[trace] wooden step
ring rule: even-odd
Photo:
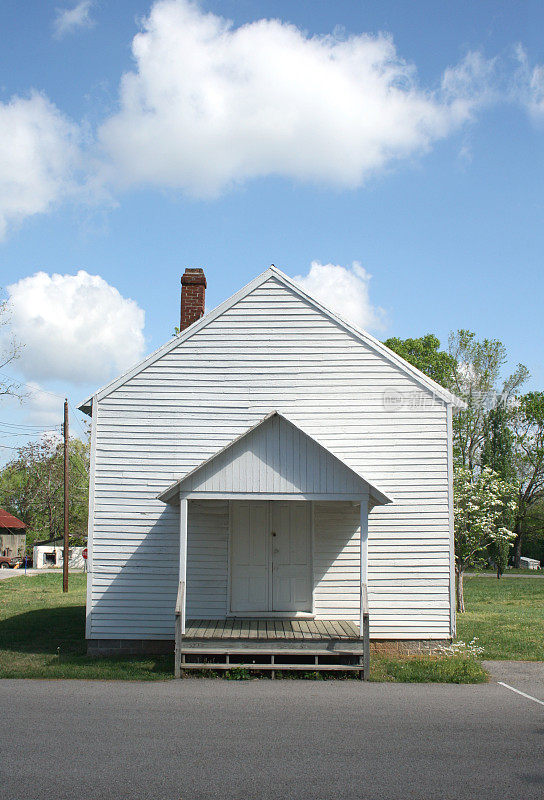
[[[286,664],[268,663],[264,664],[246,663],[231,663],[191,662],[181,664],[181,670],[229,670],[244,669],[258,671],[277,671],[282,670],[311,672],[320,671],[350,671],[363,672],[363,665],[344,665],[332,664],[328,665],[318,664]]]
[[[337,649],[333,650],[325,649],[313,649],[309,650],[297,649],[289,649],[268,647],[265,649],[260,649],[240,647],[237,646],[232,648],[190,647],[191,648],[184,647],[179,650],[180,655],[214,655],[221,656],[228,655],[251,656],[255,655],[264,656],[297,656],[302,657],[325,656],[333,657],[340,656],[363,656],[362,650],[344,649]]]

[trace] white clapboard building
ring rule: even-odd
[[[205,278],[202,270],[187,269],[182,279],[181,332],[157,351],[84,402],[80,408],[92,417],[91,479],[88,554],[87,636],[91,652],[154,650],[173,648],[177,621],[188,646],[206,639],[247,639],[257,644],[267,638],[318,641],[322,647],[361,634],[367,596],[371,641],[412,644],[449,639],[455,634],[452,483],[452,409],[460,401],[368,334],[354,327],[310,296],[278,269],[271,267],[214,310],[204,315]]]

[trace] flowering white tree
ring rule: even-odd
[[[496,472],[486,467],[476,477],[470,469],[457,467],[454,477],[455,558],[455,565],[457,580],[457,610],[464,613],[463,577],[467,568],[483,564],[485,560],[484,555],[489,544],[499,548],[511,546],[516,534],[501,525],[505,510],[516,512],[515,487],[498,476]]]

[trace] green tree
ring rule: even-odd
[[[542,566],[544,566],[544,500],[542,499],[535,502],[528,510],[523,521],[522,532],[521,555],[539,560]]]
[[[507,567],[510,557],[510,553],[513,546],[511,540],[501,539],[496,539],[491,542],[488,547],[488,552],[491,560],[495,566],[497,573],[497,578],[500,579]],[[503,518],[505,514],[503,510]]]
[[[57,438],[47,437],[37,442],[31,442],[19,449],[17,456],[3,468],[0,474],[0,505],[27,523],[27,551],[31,552],[33,543],[39,540],[60,537],[63,533],[63,445]],[[74,437],[69,443],[70,494],[69,511],[70,542],[75,545],[85,543],[87,531],[89,455],[89,445]]]
[[[504,481],[510,483],[514,482],[515,476],[513,444],[513,436],[509,424],[510,420],[506,402],[500,400],[495,407],[490,410],[484,422],[484,441],[481,456],[481,466],[490,468]],[[511,546],[509,542],[502,540],[492,541],[489,547],[489,555],[497,570],[497,578],[500,579],[508,564]],[[515,523],[512,511],[505,507],[499,525],[511,530]]]
[[[454,361],[452,391],[466,403],[466,408],[458,410],[453,420],[454,452],[456,463],[474,474],[481,468],[483,450],[489,430],[488,414],[495,406],[499,395],[506,404],[530,375],[525,365],[519,364],[514,372],[501,384],[501,374],[506,361],[506,348],[499,340],[489,339],[477,340],[473,332],[463,329],[449,335],[449,352]]]
[[[506,403],[501,400],[489,411],[484,421],[484,441],[481,454],[481,467],[486,466],[495,471],[503,480],[510,481],[514,479],[515,475],[513,443],[513,434],[510,427],[510,416]]]
[[[515,476],[517,488],[517,509],[514,527],[516,538],[514,546],[514,563],[517,567],[521,556],[524,528],[528,515],[532,507],[544,498],[544,392],[530,392],[519,398],[515,404],[512,413],[512,422]]]
[[[418,338],[401,339],[396,337],[387,339],[384,344],[411,364],[445,388],[451,388],[455,363],[453,357],[447,352],[440,350],[440,341],[435,335],[430,333]]]
[[[457,467],[454,477],[454,521],[457,609],[460,613],[465,611],[463,586],[463,577],[467,568],[484,565],[486,552],[491,545],[499,551],[510,547],[515,534],[501,524],[505,508],[513,513],[516,511],[515,486],[503,480],[493,471],[486,467],[476,477],[468,468]]]
[[[497,339],[477,339],[475,333],[464,328],[450,334],[448,352],[441,351],[439,339],[432,334],[416,339],[389,338],[385,344],[417,368],[464,400],[466,408],[456,410],[453,421],[454,469],[458,487],[462,476],[470,475],[470,487],[477,483],[483,470],[492,469],[505,484],[516,484],[517,503],[515,516],[510,506],[506,502],[501,511],[497,509],[496,527],[515,531],[514,562],[519,566],[524,530],[529,528],[533,547],[543,527],[537,528],[531,510],[544,496],[544,394],[534,392],[519,398],[517,393],[529,377],[528,369],[520,363],[506,380],[501,379],[507,356],[505,345]],[[488,554],[497,566],[497,576],[501,575],[507,564],[511,546],[510,541],[499,537],[488,542]]]

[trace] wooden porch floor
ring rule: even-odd
[[[233,618],[221,620],[188,620],[183,638],[205,640],[209,639],[266,640],[311,640],[316,641],[345,640],[360,640],[359,627],[353,622],[341,620],[318,621],[299,619],[287,619]]]

